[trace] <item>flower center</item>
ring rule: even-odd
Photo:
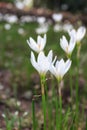
[[[41,48],[41,44],[38,44],[39,50]]]
[[[66,50],[68,53],[68,47],[67,45]]]

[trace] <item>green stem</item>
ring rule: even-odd
[[[59,130],[59,122],[58,109],[58,98],[56,96],[56,130]]]
[[[87,116],[86,119],[86,127],[85,125],[86,129],[87,130]]]
[[[41,86],[42,98],[42,104],[43,108],[44,120],[44,130],[46,130],[46,106],[45,95],[45,91],[44,86],[45,88],[44,84],[45,86],[45,76],[41,76]]]
[[[35,110],[34,99],[32,99],[32,112],[33,124],[33,130],[36,130],[36,126],[35,115]]]
[[[59,84],[59,101],[60,113],[60,130],[63,128],[61,128],[62,124],[62,99],[61,90],[61,86]]]
[[[58,111],[58,98],[56,98],[56,130],[61,130],[62,128],[62,101],[61,88],[61,84],[59,83],[62,83],[58,81],[58,89],[57,94],[58,92],[57,97],[59,94],[59,114]],[[58,117],[58,115],[59,115],[59,116]]]
[[[80,70],[78,69],[78,63],[77,63],[77,77],[76,77],[76,122],[78,124],[78,110],[79,110],[78,88],[79,88],[79,84],[78,84],[78,71]],[[78,61],[77,61],[78,62]]]
[[[45,91],[46,99],[46,103],[48,115],[48,129],[51,130],[52,122],[52,102],[51,104],[48,100],[48,95],[47,91],[48,93],[46,81],[45,83]],[[48,80],[48,79],[47,78],[47,80]],[[49,108],[49,106],[50,106],[50,107]]]
[[[81,44],[80,42],[77,46],[77,57],[79,60],[80,56],[80,52],[81,48]]]
[[[76,123],[78,127],[78,120],[79,106],[79,98],[78,94],[79,84],[79,63],[80,53],[81,45],[79,43],[79,47],[77,44],[77,67],[76,80]]]
[[[55,119],[57,120],[53,120],[52,119],[54,119],[54,114],[51,119],[51,123],[52,122],[51,124],[53,124],[52,127],[53,130],[55,122],[56,121],[56,129],[58,130],[58,92],[57,93],[57,97],[56,94],[56,90],[58,91],[58,89],[59,88],[55,89],[54,85],[55,87],[55,80],[53,78],[53,75],[51,75],[51,79],[53,79],[51,84],[52,84],[52,104],[51,102],[52,108],[50,109],[54,109],[55,106],[56,115]],[[49,130],[50,130],[50,129],[49,128]]]
[[[72,70],[70,70],[70,87],[71,99],[71,103],[73,99],[73,90],[72,77]]]

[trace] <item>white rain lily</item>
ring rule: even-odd
[[[81,26],[81,28],[80,26],[76,32],[76,41],[79,42],[82,40],[86,33],[86,28],[83,26]]]
[[[19,9],[23,9],[24,7],[24,6],[23,2],[19,0],[15,0],[14,5],[15,3],[15,6]]]
[[[73,29],[73,25],[72,24],[68,22],[69,23],[65,23],[62,28],[63,30],[63,31],[67,32]]]
[[[39,34],[43,34],[47,33],[47,32],[49,28],[48,24],[44,24],[40,25],[37,29],[36,27],[35,31],[38,35]]]
[[[58,24],[54,25],[54,29],[53,27],[54,31],[55,32],[62,31],[62,26],[63,25]]]
[[[38,55],[37,61],[36,62],[34,54],[35,53],[31,52],[31,60],[30,58],[32,66],[38,71],[40,75],[46,75],[46,74],[49,69],[52,62],[53,53],[52,50],[50,51],[49,52],[47,56],[45,56],[44,52],[40,52]],[[54,64],[54,61],[53,62]]]
[[[52,17],[55,22],[59,22],[63,19],[63,15],[61,14],[54,13],[52,16]]]
[[[23,28],[19,28],[18,31],[18,32],[20,35],[24,35],[25,33],[24,29]]]
[[[30,9],[33,5],[33,0],[23,0],[24,8],[26,8]]]
[[[71,55],[74,48],[76,44],[76,41],[75,30],[72,30],[70,33],[70,39],[69,44],[65,36],[62,36],[61,40],[60,38],[60,44],[61,48],[65,51],[68,57],[70,58]]]
[[[4,25],[5,30],[10,30],[11,29],[11,25],[7,23],[7,24]]]
[[[21,0],[23,1],[19,0],[15,0],[14,5],[15,3],[15,6],[19,9],[25,9],[23,8],[27,7],[31,8],[33,5],[33,0]]]
[[[44,48],[46,44],[46,35],[45,33],[43,38],[40,36],[37,37],[37,42],[34,41],[36,40],[32,40],[34,39],[30,37],[29,41],[28,39],[27,42],[31,49],[38,53],[42,51],[43,51]]]
[[[57,60],[54,66],[54,64],[51,64],[50,68],[50,72],[55,76],[59,83],[61,81],[63,77],[67,72],[70,68],[71,64],[71,60],[68,59],[65,63],[63,59],[62,59],[59,61]]]
[[[37,20],[37,22],[41,25],[45,23],[46,19],[45,17],[38,17]]]
[[[32,16],[22,16],[21,19],[22,24],[23,23],[27,22],[25,23],[34,22],[34,17]]]
[[[8,14],[4,15],[4,20],[8,22],[9,23],[17,23],[18,21],[18,19],[16,15],[11,15]]]

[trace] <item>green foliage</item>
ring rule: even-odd
[[[0,0],[0,2],[9,2],[13,3],[15,1],[13,0]]]
[[[40,0],[42,1],[38,0],[38,2],[35,1],[37,0],[34,0],[36,4],[35,3],[35,7],[37,4],[39,8],[40,6],[45,7],[52,9],[61,10],[61,6],[65,4],[69,7],[66,9],[73,12],[74,11],[79,11],[77,10],[83,11],[86,7],[87,9],[87,1],[85,0],[61,0],[63,1],[59,0]]]

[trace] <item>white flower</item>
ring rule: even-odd
[[[40,75],[45,75],[49,69],[50,66],[52,62],[53,53],[52,50],[50,51],[49,52],[47,56],[45,56],[44,52],[40,52],[38,55],[37,61],[36,62],[34,54],[35,53],[31,52],[31,60],[30,58],[32,66],[38,71]],[[54,61],[53,60],[53,62],[54,62]]]
[[[63,25],[58,24],[54,25],[54,29],[53,27],[54,31],[55,32],[62,31],[62,26]]]
[[[20,35],[24,35],[25,32],[23,28],[19,28],[18,31],[18,32]]]
[[[71,56],[73,50],[76,44],[76,41],[75,30],[71,30],[73,31],[69,32],[70,36],[70,39],[69,44],[65,36],[63,36],[60,40],[60,45],[62,49],[66,52],[67,56]]]
[[[42,51],[43,51],[44,48],[46,43],[46,34],[44,34],[44,38],[43,38],[40,36],[37,37],[37,42],[34,41],[33,38],[30,37],[29,41],[28,39],[27,42],[31,49],[38,53]]]
[[[33,5],[33,0],[25,0],[23,1],[24,7],[26,7],[31,8]]]
[[[17,23],[18,19],[16,15],[11,15],[7,14],[5,15],[4,16],[4,20],[5,20],[9,23]]]
[[[58,59],[55,64],[55,67],[53,63],[51,64],[50,68],[50,72],[56,77],[58,81],[61,81],[63,77],[65,74],[65,72],[66,74],[69,69],[71,65],[71,61],[68,59],[65,63],[63,59],[62,58],[59,62]]]
[[[6,30],[10,30],[11,29],[11,25],[7,23],[7,25],[6,23],[4,27]]]
[[[17,8],[19,9],[23,9],[24,7],[24,6],[23,2],[19,1],[20,0],[15,0],[15,3],[14,3]]]
[[[54,13],[52,16],[53,20],[56,22],[60,22],[62,20],[63,16],[64,15],[60,14]]]
[[[46,19],[45,17],[38,17],[37,20],[37,22],[41,25],[45,23]]]
[[[46,24],[42,24],[44,25],[40,25],[37,29],[36,27],[35,32],[38,34],[43,34],[47,33],[48,29],[48,25]]]
[[[22,23],[26,23],[25,22],[27,23],[32,22],[34,21],[34,17],[32,16],[22,16],[20,19]]]
[[[65,32],[67,32],[73,29],[73,25],[70,23],[65,23],[62,28]]]
[[[81,27],[80,26],[76,32],[76,41],[79,42],[82,40],[86,33],[86,28],[82,26]]]

